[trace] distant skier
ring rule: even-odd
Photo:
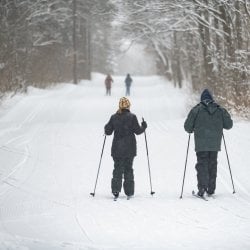
[[[125,194],[129,197],[134,195],[134,181],[133,164],[133,160],[136,155],[136,141],[135,134],[138,135],[144,132],[147,127],[147,123],[144,121],[139,125],[136,115],[130,112],[130,101],[126,97],[122,97],[119,102],[119,108],[117,112],[111,116],[110,120],[105,126],[104,130],[106,135],[111,135],[114,130],[114,134],[111,151],[111,156],[113,157],[114,163],[113,177],[111,182],[111,186],[112,192],[115,198],[118,197],[122,187],[122,179],[124,175],[124,181],[123,186]]]
[[[110,74],[109,73],[106,77],[105,82],[106,91],[106,95],[111,95],[111,88],[113,80]]]
[[[201,102],[194,107],[192,109],[189,113],[184,125],[185,130],[189,133],[194,132],[195,145],[195,149],[197,158],[196,168],[197,172],[198,187],[198,191],[197,195],[203,197],[205,192],[209,195],[214,194],[216,188],[217,166],[217,160],[218,152],[221,148],[221,141],[223,132],[223,128],[226,129],[231,129],[233,125],[233,122],[230,115],[227,110],[218,105],[213,99],[211,94],[207,88],[201,93]]]
[[[132,79],[130,75],[131,74],[127,74],[126,78],[125,78],[126,92],[126,96],[129,96],[130,94],[130,88],[133,80]]]

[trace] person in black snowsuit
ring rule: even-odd
[[[233,125],[233,122],[230,115],[227,110],[218,105],[213,99],[211,94],[207,88],[201,93],[201,102],[193,108],[189,113],[184,125],[185,130],[189,133],[194,132],[195,145],[195,149],[197,157],[197,161],[196,165],[198,185],[198,195],[202,197],[206,191],[208,195],[214,194],[216,187],[217,165],[217,160],[218,152],[221,148],[221,141],[223,133],[223,129],[231,129]]]
[[[130,94],[130,88],[133,80],[132,79],[130,75],[131,74],[127,74],[126,78],[125,78],[126,92],[126,96],[129,96]]]
[[[139,125],[136,115],[130,112],[130,102],[126,97],[122,97],[119,102],[119,109],[116,113],[112,115],[109,121],[104,128],[106,135],[111,135],[114,131],[114,134],[111,151],[111,156],[113,157],[114,163],[113,177],[111,181],[111,186],[112,192],[115,197],[118,197],[122,187],[122,179],[124,175],[124,181],[123,185],[124,191],[127,196],[134,196],[134,181],[133,164],[133,160],[136,155],[137,150],[135,134],[137,135],[141,134],[145,131],[147,127],[147,123],[144,121]]]

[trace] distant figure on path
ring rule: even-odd
[[[130,88],[133,80],[132,79],[130,75],[131,74],[127,74],[126,78],[125,78],[126,92],[126,96],[129,96],[130,94]]]
[[[110,97],[111,93],[111,88],[113,80],[110,74],[109,73],[106,77],[105,82],[106,91],[106,95],[109,95]]]
[[[216,188],[217,166],[217,159],[218,153],[221,149],[221,141],[223,133],[223,129],[231,129],[233,125],[233,122],[230,115],[227,110],[218,105],[213,99],[211,94],[207,88],[201,93],[201,99],[200,103],[193,107],[189,113],[184,125],[185,130],[189,133],[194,132],[195,148],[197,159],[196,167],[197,173],[198,187],[198,191],[197,195],[203,197],[205,192],[209,195],[214,194]]]
[[[111,181],[111,186],[112,192],[115,198],[118,198],[120,191],[121,193],[122,182],[124,176],[124,181],[123,186],[125,194],[129,197],[134,195],[134,181],[133,164],[133,160],[136,155],[137,150],[136,143],[136,139],[135,134],[137,135],[141,134],[145,131],[147,127],[147,123],[144,121],[139,125],[136,115],[130,112],[130,101],[126,97],[122,97],[119,102],[119,108],[117,112],[111,116],[109,122],[105,125],[104,129],[106,135],[111,135],[114,131],[114,134],[111,151],[111,156],[113,157],[114,163],[113,177]]]

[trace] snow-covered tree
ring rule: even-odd
[[[24,87],[30,84],[42,86],[52,82],[69,81],[74,78],[85,79],[90,79],[92,70],[102,71],[105,72],[110,59],[110,42],[109,37],[110,29],[112,4],[108,1],[88,0],[84,1],[78,0],[4,0],[0,2],[0,60],[0,86],[3,91]]]
[[[118,17],[124,32],[124,36],[128,36],[132,42],[146,43],[155,53],[160,71],[174,81],[175,85],[181,87],[184,78],[191,81],[194,89],[199,91],[205,87],[209,87],[220,100],[232,105],[240,107],[250,105],[249,97],[242,98],[241,95],[249,92],[249,84],[246,84],[250,76],[249,53],[250,31],[249,1],[245,0],[183,0],[164,1],[160,0],[151,1],[141,0],[129,1],[118,1],[120,11]]]

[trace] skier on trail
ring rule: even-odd
[[[104,129],[106,135],[111,135],[114,130],[114,134],[111,151],[111,156],[113,157],[114,163],[113,177],[111,181],[111,186],[112,192],[115,198],[118,198],[120,192],[122,187],[122,179],[124,175],[124,181],[123,186],[125,194],[129,197],[134,195],[134,184],[133,161],[136,154],[136,141],[135,134],[137,135],[141,134],[145,131],[147,127],[147,123],[144,121],[139,125],[136,115],[130,112],[130,101],[126,97],[122,97],[119,102],[119,108],[117,112],[111,116],[109,122],[105,125]]]
[[[130,88],[133,80],[132,79],[130,75],[131,74],[127,74],[126,78],[125,78],[126,92],[126,96],[129,96],[130,94]]]
[[[106,77],[105,82],[106,91],[106,95],[111,95],[111,87],[113,80],[110,74],[109,73]]]
[[[189,133],[194,132],[195,148],[197,159],[196,168],[197,172],[198,188],[198,195],[202,198],[205,192],[209,195],[214,194],[216,187],[217,165],[217,160],[218,152],[221,148],[221,141],[223,133],[223,129],[231,129],[233,125],[233,122],[230,115],[227,110],[218,105],[213,99],[211,94],[207,88],[201,93],[201,102],[191,109],[185,122],[184,125],[185,130]]]

